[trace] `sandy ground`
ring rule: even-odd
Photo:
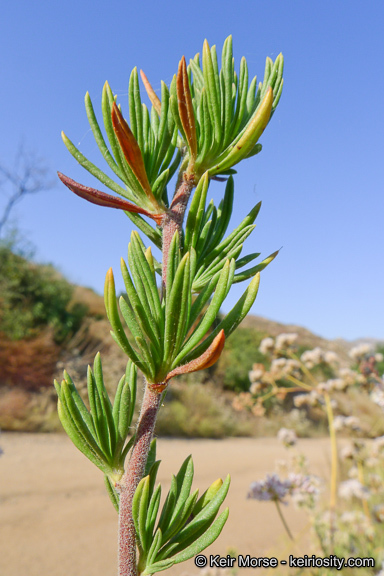
[[[116,576],[116,563],[117,515],[105,492],[102,474],[78,451],[64,435],[49,435],[2,433],[0,440],[4,453],[0,459],[0,576]],[[287,452],[276,439],[260,439],[192,440],[158,439],[158,456],[162,461],[158,476],[163,485],[163,494],[168,487],[171,474],[176,473],[185,457],[193,453],[195,465],[194,487],[204,491],[213,480],[231,473],[232,483],[227,499],[230,510],[229,519],[221,535],[207,552],[225,555],[229,549],[235,549],[238,554],[258,556],[274,555],[281,559],[293,552],[312,555],[308,538],[309,528],[307,515],[290,505],[283,509],[287,519],[299,542],[294,550],[290,547],[273,504],[246,500],[249,483],[275,471],[275,460],[287,458]],[[300,440],[299,448],[309,459],[312,473],[327,477],[329,472],[329,440]],[[196,574],[200,573],[191,560],[164,572],[164,576],[175,576],[186,572]]]

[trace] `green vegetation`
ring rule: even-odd
[[[249,373],[254,363],[266,363],[267,359],[259,350],[260,343],[265,335],[253,328],[241,328],[227,340],[226,346],[214,372],[214,379],[219,382],[226,390],[243,391],[248,391],[250,386]]]
[[[39,266],[18,255],[14,254],[9,248],[0,247],[0,268],[2,272],[0,279],[0,330],[9,340],[18,340],[36,336],[44,327],[51,326],[54,332],[54,339],[56,343],[61,343],[70,335],[76,332],[87,312],[87,307],[81,303],[71,303],[73,288],[52,266]]]

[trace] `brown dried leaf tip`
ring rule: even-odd
[[[144,72],[141,70],[140,71],[141,78],[142,80],[148,96],[154,108],[159,116],[160,116],[161,112],[161,104],[160,100],[149,82],[147,77]]]

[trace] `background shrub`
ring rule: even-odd
[[[0,247],[0,330],[9,340],[18,340],[35,336],[43,327],[50,326],[54,329],[54,339],[56,343],[62,342],[68,335],[76,332],[87,312],[87,306],[81,303],[70,303],[73,291],[72,285],[62,278],[52,266],[39,266],[14,253],[6,247]]]
[[[250,386],[249,373],[254,363],[267,363],[267,359],[259,350],[259,344],[266,335],[252,328],[240,328],[235,335],[230,336],[214,372],[214,380],[220,382],[224,389],[238,391],[248,391]]]

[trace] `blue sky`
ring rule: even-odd
[[[97,112],[100,108],[102,86],[107,79],[127,114],[128,76],[135,65],[144,70],[157,91],[162,80],[169,84],[182,54],[188,59],[201,51],[205,37],[221,51],[224,39],[232,33],[236,65],[244,54],[251,73],[262,79],[266,55],[274,59],[282,51],[285,58],[285,86],[278,109],[262,138],[263,153],[241,164],[235,184],[234,226],[239,222],[259,199],[263,201],[255,232],[249,239],[244,253],[259,251],[265,256],[283,246],[278,258],[262,273],[260,291],[252,312],[277,321],[302,325],[325,337],[354,339],[363,336],[384,339],[383,308],[384,184],[382,95],[384,91],[383,48],[384,5],[380,1],[325,0],[321,2],[268,0],[174,2],[74,0],[27,3],[23,0],[14,0],[3,5],[0,27],[1,60],[0,107],[0,163],[11,166],[20,142],[45,160],[54,178],[56,169],[87,185],[95,186],[97,182],[72,159],[59,137],[62,129],[95,163],[103,163],[90,131],[82,99],[88,89]],[[132,225],[123,213],[90,205],[58,183],[52,190],[25,199],[14,213],[15,221],[36,249],[36,260],[54,263],[70,280],[102,291],[106,271],[111,265],[119,278],[119,260],[126,252]],[[234,289],[223,308],[227,311],[245,287],[244,283]],[[224,185],[214,184],[211,195],[219,202]]]

